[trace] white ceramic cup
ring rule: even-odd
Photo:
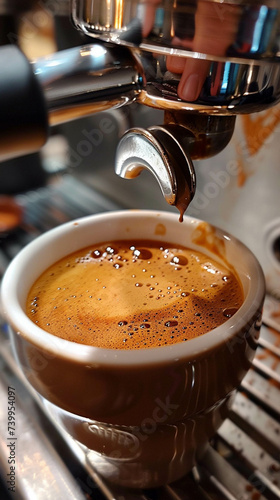
[[[186,216],[183,223],[179,223],[177,215],[163,212],[126,210],[90,216],[60,226],[44,234],[25,247],[10,264],[3,279],[1,293],[2,303],[11,332],[11,340],[16,357],[27,379],[47,403],[48,410],[71,435],[90,450],[90,457],[98,471],[109,481],[128,487],[152,487],[171,482],[185,474],[202,454],[209,439],[215,432],[227,414],[231,397],[250,367],[257,345],[265,287],[263,273],[254,255],[239,241],[218,229]],[[244,289],[244,302],[238,311],[222,325],[197,338],[169,346],[131,351],[98,348],[74,343],[54,336],[41,329],[26,316],[25,307],[27,295],[36,278],[51,265],[63,257],[81,248],[105,241],[136,238],[159,240],[186,246],[198,250],[223,263],[228,262],[234,266]],[[202,228],[205,238],[197,238]]]

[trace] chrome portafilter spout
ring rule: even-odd
[[[127,179],[135,178],[144,170],[148,170],[156,179],[163,195],[168,204],[176,206],[180,214],[180,221],[184,220],[183,215],[195,195],[196,181],[195,171],[192,160],[209,158],[223,150],[230,140],[233,134],[236,116],[189,115],[181,111],[165,113],[165,124],[161,126],[154,126],[147,129],[137,128],[132,129],[125,133],[118,145],[116,156],[115,171],[121,177]]]
[[[124,178],[129,179],[136,177],[140,174],[142,170],[148,170],[156,179],[160,187],[165,200],[171,205],[175,205],[178,209],[180,213],[180,220],[182,220],[184,212],[194,196],[195,188],[195,171],[190,157],[186,152],[187,148],[180,140],[180,133],[176,126],[174,131],[163,126],[154,126],[146,130],[141,128],[132,129],[125,134],[120,141],[117,150],[115,170],[118,175]]]

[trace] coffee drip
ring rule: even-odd
[[[21,60],[13,64],[7,79],[1,75],[0,91],[5,103],[3,114],[9,116],[12,100],[8,101],[11,77],[21,82],[21,88],[15,86],[14,94],[22,92],[22,87],[36,86],[36,90],[24,93],[25,110],[34,107],[32,99],[36,97],[36,113],[28,123],[22,118],[18,109],[12,121],[6,121],[1,134],[0,157],[5,158],[24,154],[40,147],[47,138],[47,121],[51,126],[111,108],[116,108],[135,101],[164,111],[164,123],[146,129],[136,128],[127,131],[120,141],[116,156],[116,173],[122,177],[133,178],[146,168],[155,176],[168,203],[179,207],[181,216],[195,194],[195,172],[191,161],[216,155],[228,144],[233,133],[236,115],[264,110],[276,104],[280,97],[279,35],[280,15],[279,3],[273,0],[243,1],[189,0],[163,3],[159,0],[112,2],[105,3],[100,0],[72,0],[71,15],[76,28],[94,40],[92,44],[61,51],[31,63],[29,70]],[[17,48],[11,48],[8,57],[4,48],[0,56],[4,60],[3,69],[12,60]],[[21,63],[28,77],[19,79],[17,74]]]

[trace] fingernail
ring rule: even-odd
[[[201,89],[200,78],[198,74],[194,74],[189,75],[187,79],[183,81],[183,78],[180,82],[178,88],[178,96],[182,99],[188,101],[195,101],[198,97],[200,93]]]

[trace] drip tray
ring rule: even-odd
[[[252,367],[244,379],[237,393],[230,417],[226,420],[210,443],[204,457],[196,468],[182,479],[174,484],[150,491],[139,491],[121,490],[104,483],[95,471],[90,454],[76,443],[57,426],[42,404],[40,399],[26,383],[12,355],[7,334],[7,326],[1,318],[0,343],[0,364],[1,368],[0,383],[0,474],[2,478],[3,494],[0,488],[0,498],[9,498],[10,471],[7,423],[7,401],[8,387],[15,388],[16,398],[15,460],[16,464],[16,494],[10,490],[10,498],[43,500],[48,499],[63,500],[67,499],[152,500],[279,500],[280,496],[280,301],[267,295],[264,310],[263,323],[257,352]],[[23,211],[23,220],[15,232],[0,237],[0,276],[4,273],[9,262],[24,245],[43,232],[66,221],[89,214],[122,208],[70,176],[66,175],[56,179],[51,185],[17,197],[16,200]]]

